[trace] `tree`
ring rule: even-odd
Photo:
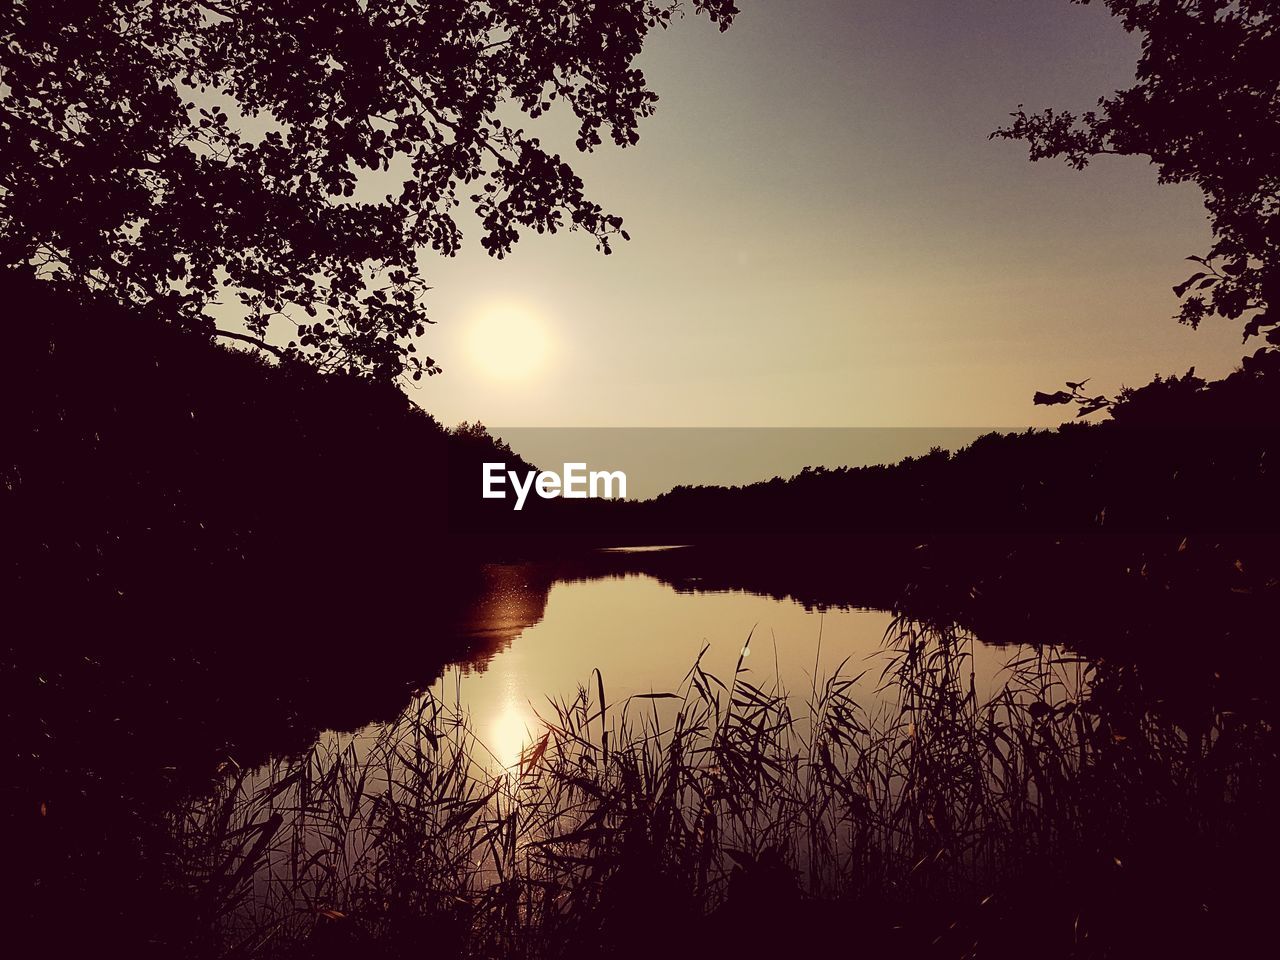
[[[1269,313],[1280,294],[1280,6],[1273,0],[1102,0],[1126,30],[1143,36],[1135,86],[1099,100],[1099,109],[1079,115],[1049,109],[1030,115],[1020,107],[1009,125],[991,136],[1028,142],[1032,161],[1059,156],[1078,170],[1103,153],[1150,158],[1162,183],[1194,182],[1203,191],[1214,240],[1206,255],[1189,257],[1199,268],[1173,291],[1182,299],[1178,320],[1195,328],[1209,315],[1243,322],[1243,341],[1264,333],[1269,345],[1280,345],[1280,316]]]
[[[484,247],[495,257],[507,255],[522,231],[585,230],[605,254],[616,237],[628,238],[620,219],[589,200],[571,167],[511,120],[539,116],[561,100],[577,117],[577,149],[589,152],[607,137],[621,148],[638,142],[637,122],[653,112],[657,98],[634,62],[651,30],[667,27],[680,11],[677,0],[183,0],[17,0],[0,12],[0,263],[36,272],[73,289],[98,291],[207,335],[223,334],[290,358],[385,379],[438,373],[434,360],[418,356],[414,342],[425,330],[420,251],[453,255],[462,239],[458,208],[468,201],[482,222]],[[241,304],[247,333],[216,329],[208,310],[224,291]],[[737,12],[733,0],[693,0],[693,7],[726,30]],[[400,181],[398,192],[369,197],[368,174],[379,171]]]

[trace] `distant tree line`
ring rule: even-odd
[[[637,528],[686,533],[749,531],[824,535],[837,533],[970,534],[1153,533],[1245,533],[1277,530],[1276,497],[1280,492],[1280,466],[1273,462],[1278,429],[1273,412],[1280,408],[1280,357],[1270,353],[1247,359],[1240,370],[1213,384],[1193,375],[1158,377],[1146,386],[1121,392],[1108,420],[1098,424],[1068,423],[1055,430],[987,434],[954,453],[939,448],[889,465],[806,469],[795,476],[728,488],[680,486],[635,510],[644,517]]]

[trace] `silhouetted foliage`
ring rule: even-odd
[[[1127,31],[1142,35],[1142,49],[1135,86],[1099,100],[1099,110],[1078,114],[1050,109],[1031,114],[1019,107],[1011,124],[991,136],[1028,142],[1031,160],[1060,157],[1079,170],[1104,153],[1148,157],[1158,170],[1161,183],[1193,182],[1203,191],[1215,241],[1205,256],[1190,256],[1201,268],[1173,289],[1183,300],[1178,320],[1194,327],[1211,314],[1244,322],[1244,342],[1264,331],[1269,344],[1280,344],[1280,318],[1268,313],[1280,290],[1280,46],[1280,8],[1271,0],[1102,0]]]
[[[0,264],[33,268],[81,288],[95,289],[206,334],[215,332],[209,309],[224,292],[238,299],[248,333],[224,332],[332,369],[350,369],[383,378],[437,373],[435,360],[418,355],[413,340],[425,332],[419,252],[455,253],[463,237],[456,210],[468,201],[484,224],[482,242],[494,257],[508,253],[522,231],[585,230],[606,254],[623,221],[589,200],[571,167],[512,121],[513,109],[537,118],[559,100],[578,118],[577,149],[588,152],[606,136],[620,147],[636,143],[638,121],[653,112],[657,98],[634,63],[650,30],[667,27],[680,8],[667,0],[500,2],[233,0],[85,3],[80,0],[20,0],[0,11],[0,82],[5,92],[0,141]],[[693,0],[693,7],[726,29],[737,12],[733,0]],[[287,331],[288,346],[265,344],[276,327]]]
[[[652,512],[643,525],[661,519],[667,533],[734,530],[881,533],[1057,534],[1092,531],[1155,534],[1221,533],[1275,530],[1275,510],[1257,511],[1276,491],[1277,478],[1269,459],[1278,439],[1272,413],[1280,406],[1280,353],[1246,359],[1241,369],[1221,381],[1207,383],[1190,372],[1184,377],[1157,378],[1146,387],[1122,390],[1111,408],[1111,420],[1096,424],[1069,423],[1055,431],[987,434],[953,454],[941,449],[891,465],[806,469],[798,475],[737,487],[679,487],[634,510]]]
[[[356,750],[329,736],[302,756],[251,776],[231,774],[169,816],[174,884],[194,905],[188,926],[163,930],[172,945],[197,945],[201,956],[241,956],[246,942],[263,958],[414,957],[429,943],[432,957],[646,960],[840,955],[856,940],[858,954],[913,958],[1086,958],[1250,955],[1270,936],[1269,885],[1256,880],[1278,851],[1273,802],[1278,762],[1272,697],[1242,698],[1212,681],[1175,700],[1143,670],[1051,649],[1018,655],[989,697],[974,688],[975,644],[961,632],[898,620],[877,670],[855,661],[790,692],[771,671],[738,664],[732,676],[716,677],[698,659],[682,682],[650,696],[606,699],[605,677],[544,706],[518,762],[496,777],[479,729],[446,702],[428,694]]]
[[[1082,417],[1112,406],[1114,401],[1104,395],[1089,396],[1084,389],[1089,380],[1087,379],[1077,382],[1068,381],[1064,384],[1067,389],[1049,393],[1038,391],[1033,395],[1033,403],[1037,405],[1077,404],[1077,417]]]

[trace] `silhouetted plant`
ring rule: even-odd
[[[1157,167],[1160,183],[1194,182],[1203,192],[1214,241],[1204,256],[1189,256],[1200,268],[1172,289],[1182,301],[1177,319],[1195,328],[1209,315],[1243,322],[1243,342],[1263,333],[1270,347],[1280,345],[1280,318],[1269,313],[1280,292],[1280,28],[1280,8],[1269,0],[1102,0],[1127,31],[1142,35],[1136,85],[1099,100],[1099,109],[1079,114],[1051,109],[1029,114],[1020,106],[1011,123],[990,136],[1027,142],[1032,161],[1059,156],[1078,170],[1100,155],[1143,156]],[[1105,407],[1091,398],[1040,393],[1036,403],[1080,403],[1082,413]]]
[[[1280,289],[1280,104],[1275,96],[1280,79],[1280,12],[1270,0],[1103,0],[1127,30],[1143,36],[1136,86],[1099,100],[1100,110],[1077,115],[1048,109],[1035,115],[1019,109],[1012,124],[991,136],[1027,141],[1033,160],[1060,156],[1079,170],[1100,154],[1146,156],[1158,169],[1161,183],[1194,182],[1204,193],[1215,241],[1205,257],[1190,257],[1204,268],[1173,289],[1184,300],[1178,319],[1195,327],[1209,314],[1235,320],[1247,316],[1244,340],[1269,328],[1268,343],[1280,343],[1279,319],[1268,316],[1268,307]]]
[[[712,947],[753,956],[833,944],[848,935],[852,916],[860,943],[944,956],[1025,956],[1030,930],[1039,956],[1107,957],[1139,946],[1180,953],[1264,930],[1263,894],[1250,893],[1245,865],[1273,849],[1268,793],[1278,762],[1268,713],[1229,709],[1212,695],[1176,708],[1145,689],[1138,671],[1050,649],[1022,649],[989,697],[975,691],[971,636],[955,630],[898,619],[878,690],[842,666],[798,697],[739,665],[724,682],[695,662],[678,691],[609,702],[599,675],[536,723],[520,761],[505,769],[488,755],[466,716],[428,692],[398,720],[368,737],[330,737],[300,756],[228,775],[171,814],[176,880],[200,906],[191,932],[212,956],[313,954],[337,935],[349,946],[408,956],[428,942],[440,955],[473,957],[702,956]],[[661,922],[661,944],[645,933]]]
[[[669,26],[680,5],[666,0],[437,3],[415,0],[368,4],[351,0],[162,0],[156,3],[19,0],[0,11],[0,83],[5,93],[0,125],[0,261],[92,288],[191,328],[251,342],[271,352],[386,378],[438,373],[435,361],[417,354],[414,339],[425,331],[419,252],[455,253],[463,237],[456,208],[469,201],[484,225],[482,243],[494,257],[508,253],[522,231],[585,230],[606,254],[623,220],[590,201],[572,168],[512,121],[512,106],[535,119],[561,100],[578,120],[577,149],[590,152],[606,135],[619,147],[636,143],[638,121],[653,112],[657,98],[634,63],[650,30]],[[224,290],[239,300],[248,332],[216,331],[208,310]],[[733,0],[693,0],[693,7],[726,29],[737,12]],[[266,339],[278,327],[292,339]]]
[[[1090,381],[1086,379],[1079,382],[1067,381],[1065,385],[1067,389],[1049,393],[1038,391],[1033,395],[1033,403],[1041,405],[1077,404],[1077,417],[1082,417],[1113,406],[1114,401],[1104,395],[1091,396],[1084,391],[1085,385]]]

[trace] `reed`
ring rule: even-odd
[[[1137,669],[1047,649],[1016,656],[995,692],[979,696],[972,664],[974,640],[962,632],[899,619],[889,631],[887,664],[877,677],[840,668],[797,697],[773,679],[755,678],[741,657],[734,675],[722,681],[696,662],[675,691],[610,701],[598,672],[571,697],[551,703],[518,763],[505,770],[488,754],[463,713],[429,692],[373,738],[327,737],[304,753],[253,771],[228,769],[211,790],[174,811],[172,878],[198,904],[193,951],[216,956],[281,956],[333,950],[477,957],[560,957],[590,950],[603,955],[701,954],[728,946],[748,952],[855,942],[939,955],[1108,956],[1137,945],[1221,943],[1224,901],[1236,917],[1249,901],[1232,886],[1263,843],[1276,766],[1275,732],[1265,710],[1227,710],[1209,700],[1176,708],[1143,690]]]

